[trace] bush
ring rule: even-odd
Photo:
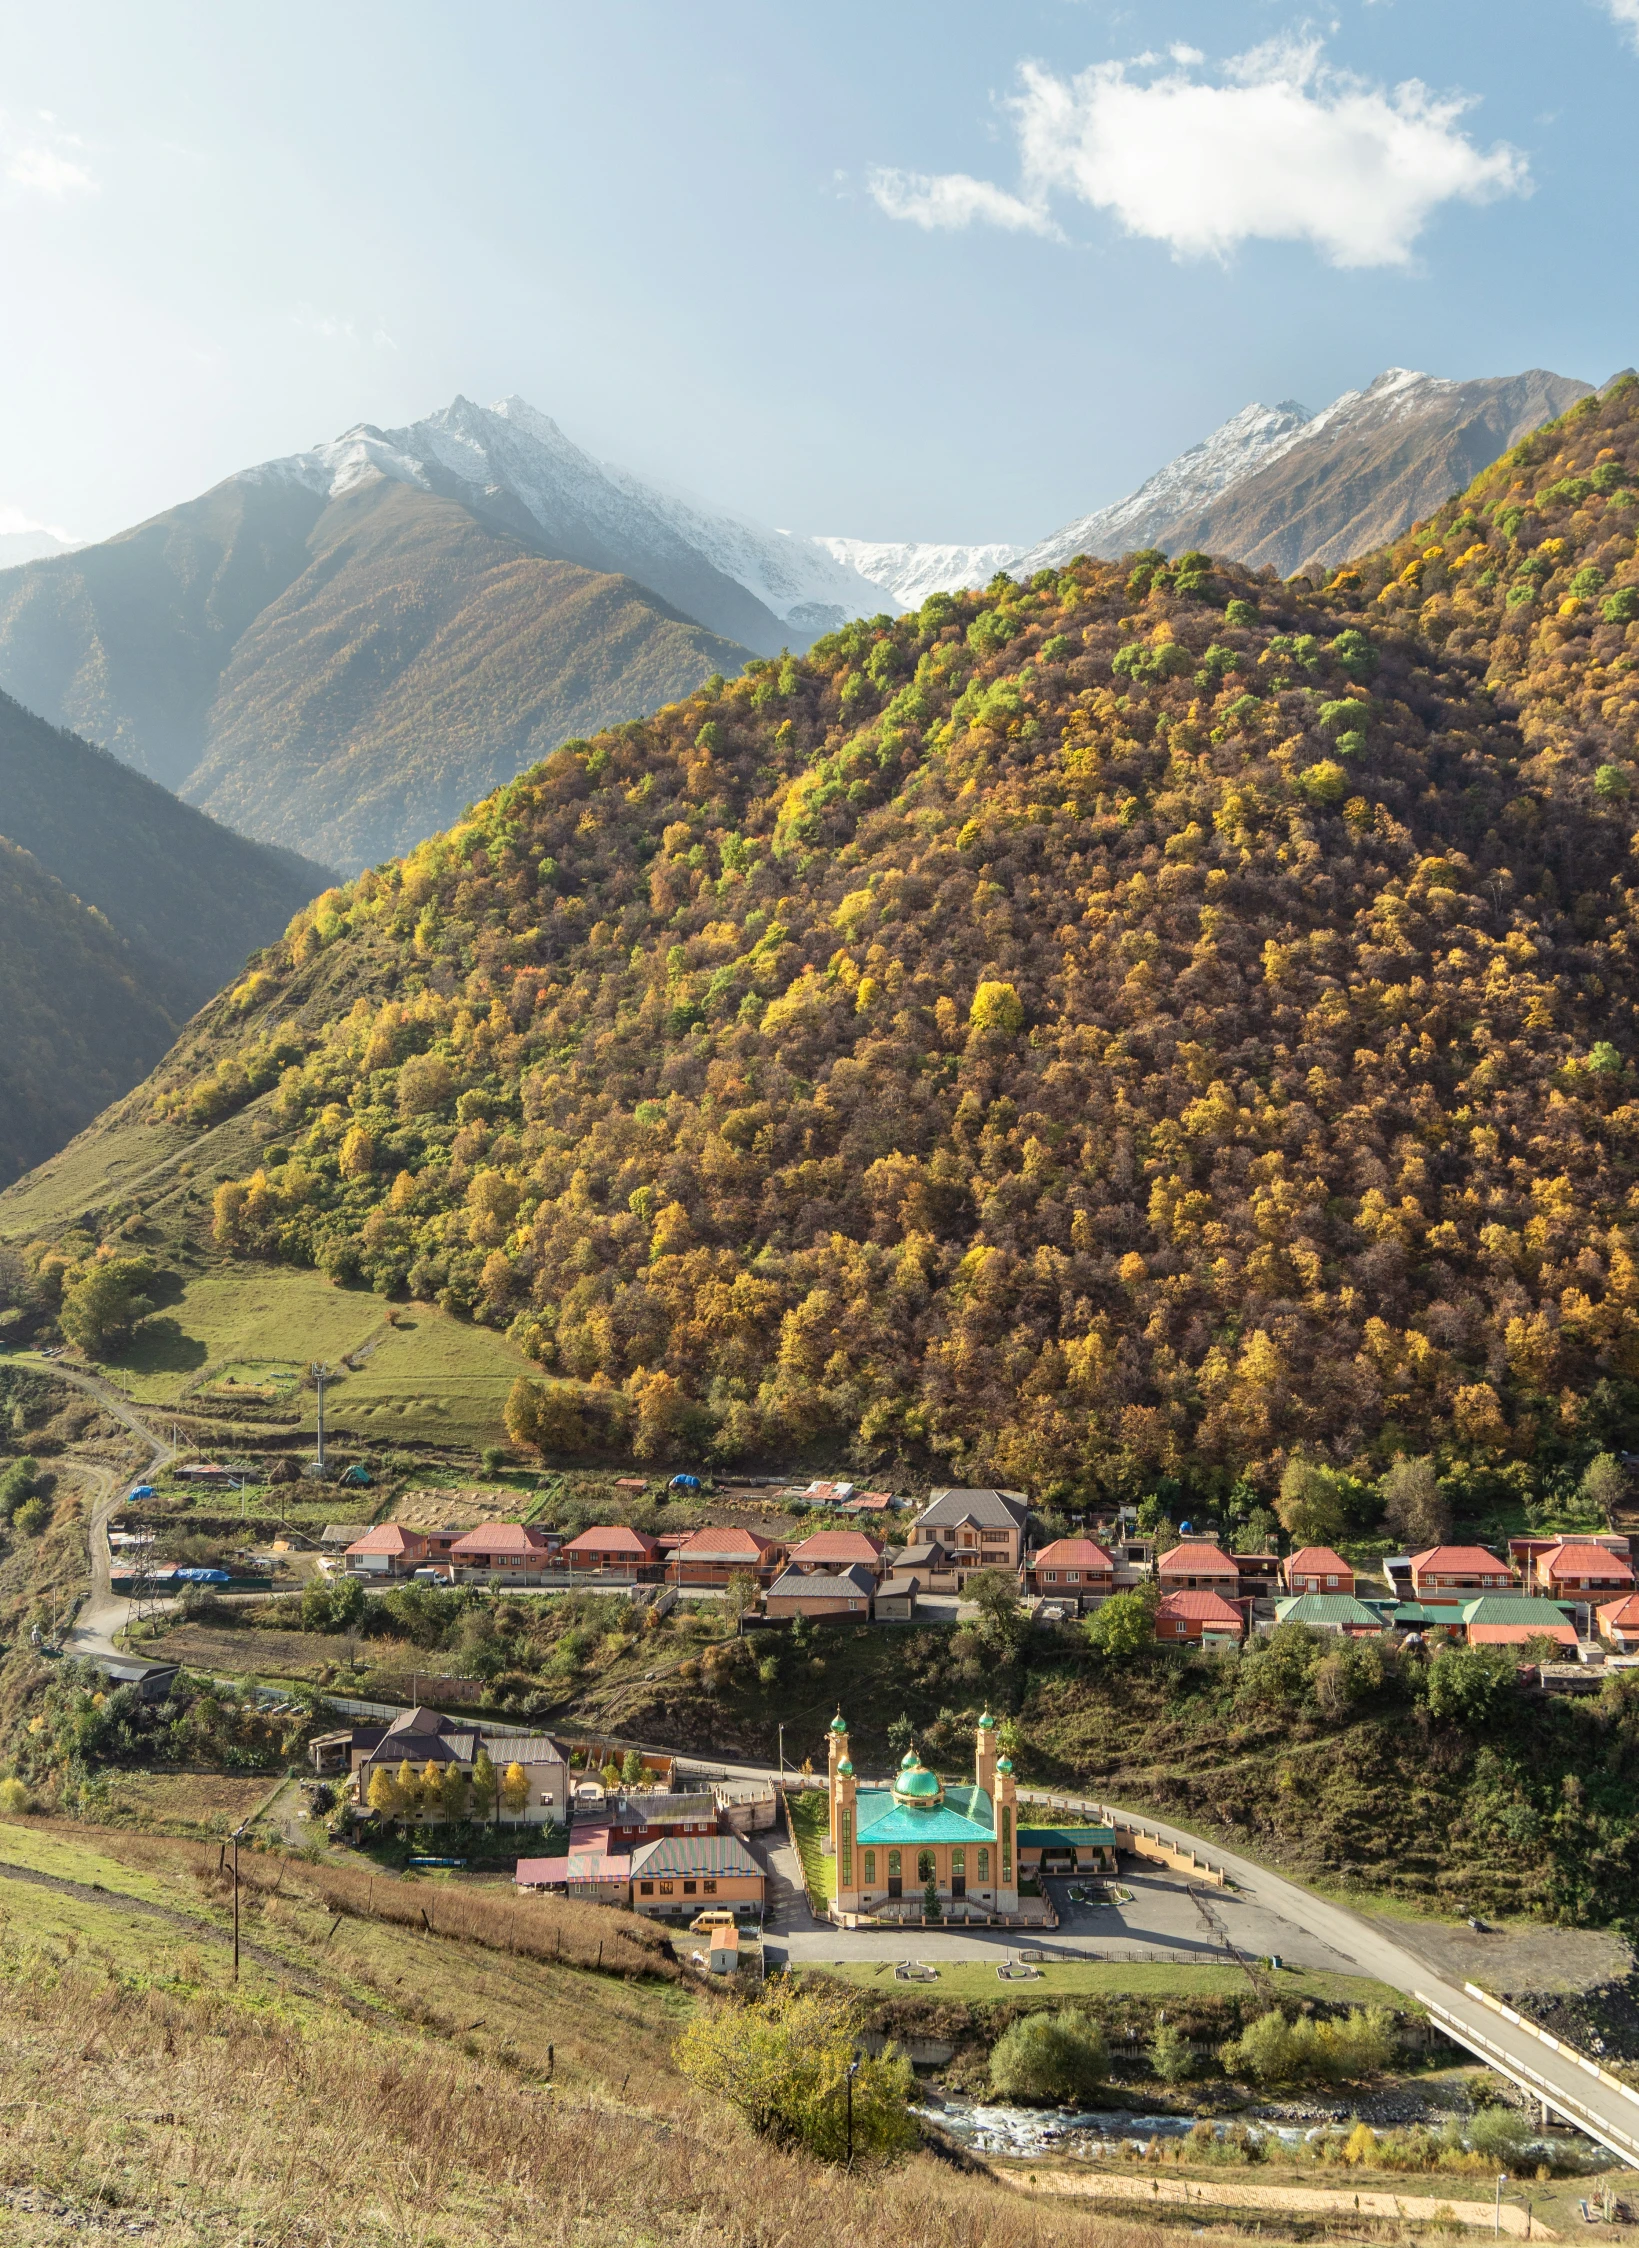
[[[312,1578],[304,1588],[301,1601],[301,1625],[306,1632],[335,1633],[357,1625],[364,1617],[367,1597],[362,1582],[352,1577]]]
[[[17,1508],[12,1518],[13,1527],[19,1534],[29,1537],[37,1535],[44,1530],[50,1520],[50,1510],[43,1498],[33,1497]]]
[[[0,1781],[0,1816],[14,1817],[27,1813],[31,1808],[31,1799],[27,1788],[21,1779],[9,1777]]]
[[[1342,2021],[1319,2020],[1303,2015],[1289,2022],[1278,2007],[1264,2014],[1220,2051],[1225,2072],[1247,2074],[1266,2085],[1355,2080],[1381,2072],[1392,2060],[1397,2046],[1392,2020],[1385,2008],[1352,2009]]]
[[[1148,2049],[1150,2062],[1158,2079],[1167,2084],[1182,2083],[1197,2073],[1197,2064],[1192,2044],[1174,2024],[1160,2023],[1153,2036]]]
[[[1474,2115],[1469,2134],[1471,2144],[1476,2151],[1512,2170],[1528,2166],[1528,2149],[1533,2146],[1535,2135],[1528,2119],[1511,2106],[1497,2104],[1484,2106]]]
[[[1104,2038],[1096,2022],[1068,2007],[1054,2014],[1033,2013],[1013,2023],[998,2041],[990,2056],[990,2088],[995,2097],[1065,2103],[1093,2094],[1107,2075],[1108,2058]]]
[[[739,2109],[762,2135],[830,2162],[841,2161],[848,2151],[846,2074],[857,2061],[852,2097],[854,2159],[885,2161],[913,2146],[919,2133],[907,2106],[913,2081],[909,2062],[891,2045],[877,2058],[856,2053],[864,2016],[856,2000],[839,1988],[779,1978],[755,2001],[704,2008],[684,2028],[674,2052],[682,2072],[704,2092]]]

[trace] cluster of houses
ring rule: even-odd
[[[1522,1644],[1543,1636],[1570,1648],[1598,1632],[1619,1654],[1639,1649],[1639,1593],[1625,1535],[1514,1537],[1505,1560],[1481,1547],[1444,1545],[1385,1563],[1383,1579],[1363,1581],[1348,1561],[1327,1547],[1289,1553],[1230,1553],[1212,1541],[1187,1536],[1164,1552],[1140,1535],[1075,1535],[1032,1548],[1028,1500],[1013,1490],[952,1488],[935,1491],[896,1544],[857,1518],[793,1539],[733,1524],[656,1536],[621,1524],[593,1526],[572,1537],[518,1523],[490,1522],[471,1530],[414,1528],[390,1522],[361,1532],[346,1543],[342,1565],[365,1578],[413,1577],[448,1583],[719,1592],[741,1585],[758,1616],[767,1621],[909,1622],[927,1599],[960,1594],[978,1571],[1002,1571],[1014,1577],[1042,1621],[1086,1614],[1116,1593],[1155,1584],[1154,1633],[1166,1643],[1238,1643],[1259,1627],[1289,1619],[1345,1634],[1446,1629],[1477,1643]],[[830,1501],[839,1512],[856,1504],[852,1495]]]

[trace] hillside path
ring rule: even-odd
[[[91,1591],[62,1642],[62,1654],[76,1659],[118,1654],[114,1634],[129,1621],[134,1603],[113,1593],[107,1529],[133,1479],[119,1474],[109,1463],[73,1451],[65,1456],[75,1472],[92,1490],[92,1507],[87,1529]],[[176,1456],[176,1448],[157,1435],[120,1391],[100,1377],[51,1360],[46,1370],[54,1377],[86,1393],[148,1446],[152,1455],[145,1473],[154,1473]]]

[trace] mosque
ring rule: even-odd
[[[891,1784],[860,1784],[850,1755],[848,1725],[839,1710],[828,1730],[829,1844],[836,1861],[836,1908],[839,1913],[878,1911],[900,1898],[922,1900],[932,1880],[943,1910],[964,1904],[980,1914],[1015,1915],[1020,1910],[1016,1787],[1011,1759],[999,1754],[995,1723],[987,1711],[977,1723],[974,1785],[945,1785],[911,1748]]]

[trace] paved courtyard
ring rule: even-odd
[[[1096,1906],[1069,1902],[1069,1880],[1050,1880],[1047,1885],[1061,1922],[1055,1930],[969,1929],[842,1930],[814,1920],[800,1892],[788,1888],[794,1855],[783,1838],[759,1837],[757,1842],[768,1854],[780,1902],[765,1946],[769,1964],[919,1958],[929,1960],[1000,1959],[1022,1947],[1035,1947],[1051,1957],[1193,1964],[1220,1962],[1226,1958],[1221,1934],[1210,1925],[1184,1877],[1125,1864],[1119,1885],[1132,1893],[1130,1902]],[[1253,1898],[1205,1890],[1208,1907],[1240,1950],[1258,1957],[1275,1954],[1294,1966],[1344,1972],[1364,1972],[1359,1963]]]

